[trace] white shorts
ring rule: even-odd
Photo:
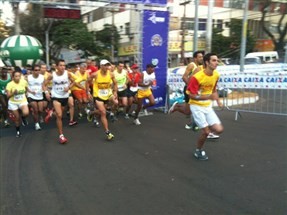
[[[215,124],[221,124],[221,122],[211,106],[205,107],[204,107],[197,105],[190,105],[190,109],[192,113],[193,119],[194,117],[195,122],[199,128],[203,128],[214,125]]]
[[[28,105],[28,102],[16,103],[15,103],[8,101],[8,110],[14,111],[19,109],[22,107],[20,106]]]

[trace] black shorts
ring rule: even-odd
[[[122,91],[118,91],[117,94],[119,98],[126,97],[127,97],[127,89],[126,89]]]
[[[43,94],[43,101],[48,101],[46,97],[46,96],[45,92],[41,93]]]
[[[104,102],[102,103],[106,104],[110,101],[108,100],[104,100],[98,97],[94,97],[94,102],[99,101]]]
[[[137,91],[131,91],[129,88],[127,91],[127,96],[128,98],[132,97],[136,97],[135,96],[137,93]]]
[[[53,101],[58,101],[61,105],[62,107],[67,106],[68,102],[68,98],[57,98],[53,97],[52,100]]]
[[[35,102],[40,102],[44,101],[44,99],[38,100],[28,97],[28,103]]]
[[[188,103],[189,101],[189,95],[187,94],[186,93],[187,86],[185,85],[183,89],[184,99],[185,103]]]

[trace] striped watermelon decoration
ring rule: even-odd
[[[40,62],[41,57],[43,54],[42,46],[40,42],[35,38],[27,35],[14,35],[4,40],[1,45],[0,50],[0,56],[6,65],[10,64],[13,66],[18,66],[22,68],[28,64],[33,65]]]

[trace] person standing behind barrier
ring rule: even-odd
[[[139,83],[138,84],[139,88],[136,96],[137,98],[137,107],[135,112],[134,123],[136,125],[140,125],[141,123],[138,118],[139,113],[142,107],[146,112],[146,108],[150,107],[154,105],[155,105],[155,100],[151,88],[153,84],[156,79],[154,71],[155,71],[155,66],[152,64],[147,64],[146,67],[146,71],[143,71],[143,72],[140,77]],[[143,101],[146,97],[149,101],[146,105],[143,106]]]
[[[39,74],[40,70],[40,66],[39,65],[35,65],[32,69],[32,74],[27,75],[28,88],[29,90],[27,94],[28,100],[29,103],[32,109],[34,122],[35,124],[35,130],[41,130],[41,128],[39,122],[39,116],[42,116],[43,112],[44,102],[43,98],[43,94],[44,76],[41,74]]]
[[[8,106],[8,99],[6,93],[6,88],[7,84],[11,81],[11,76],[12,75],[8,74],[8,68],[4,67],[2,69],[1,67],[0,84],[0,103],[2,107],[2,113],[1,113],[3,117],[4,121],[4,126],[5,128],[10,126],[10,125],[7,118],[8,118],[8,110],[7,112]]]
[[[20,110],[22,114],[22,123],[24,126],[27,125],[25,117],[29,115],[29,111],[27,99],[25,94],[28,90],[28,85],[26,80],[25,80],[21,77],[22,75],[21,71],[17,70],[12,73],[12,81],[7,84],[6,89],[7,98],[9,99],[8,104],[8,109],[14,113],[15,119],[14,118],[16,129],[16,137],[20,137],[21,136],[20,127],[21,122],[20,119],[20,114]]]
[[[59,134],[59,142],[62,144],[66,143],[69,140],[64,136],[63,131],[63,125],[62,120],[63,112],[65,107],[68,103],[69,93],[70,88],[73,84],[73,79],[71,74],[66,70],[65,69],[65,61],[63,60],[59,60],[57,64],[57,70],[51,74],[50,75],[45,81],[45,87],[51,80],[53,84],[51,92],[51,99],[50,97],[50,93],[47,91],[45,91],[46,96],[48,100],[52,99],[53,106],[56,114],[56,122]]]
[[[189,102],[189,97],[186,93],[186,89],[188,85],[189,81],[191,77],[194,73],[197,68],[203,64],[203,59],[204,51],[195,51],[193,55],[193,62],[190,63],[186,68],[185,72],[182,77],[183,82],[184,80],[185,85],[183,89],[184,99],[185,103],[183,104],[178,104],[178,102],[174,102],[170,109],[169,108],[168,115],[177,111],[185,115],[189,115],[191,114],[188,102]],[[196,130],[199,128],[193,123],[191,122],[185,125],[186,130],[187,129],[191,129]]]
[[[102,123],[108,140],[110,140],[114,138],[114,136],[110,131],[108,127],[108,121],[106,115],[106,106],[108,102],[112,102],[113,104],[111,105],[116,105],[118,104],[117,93],[117,83],[115,79],[114,74],[108,69],[111,65],[111,63],[104,59],[100,61],[100,70],[99,70],[95,73],[94,73],[89,77],[89,81],[93,81],[93,95],[96,107],[97,107],[100,114],[101,120]]]
[[[211,131],[219,134],[223,132],[223,127],[218,117],[211,106],[211,100],[218,100],[218,95],[216,90],[216,86],[219,79],[219,73],[215,71],[215,70],[218,65],[218,58],[216,54],[212,53],[209,53],[204,56],[203,61],[204,65],[204,69],[192,76],[188,85],[187,90],[190,99],[189,101],[190,109],[193,115],[195,121],[198,126],[201,130],[201,133],[197,142],[197,147],[194,155],[197,159],[202,160],[207,160],[208,158],[207,154],[203,149],[204,144],[208,136]]]
[[[131,71],[132,72],[128,73],[129,79],[129,81],[127,93],[128,101],[128,105],[126,109],[125,119],[129,119],[129,112],[134,102],[136,102],[136,96],[138,89],[138,84],[140,80],[141,76],[141,74],[139,71],[139,66],[136,64],[134,64],[130,67]]]

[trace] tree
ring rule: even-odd
[[[223,30],[219,29],[213,29],[212,48],[213,51],[219,54],[220,57],[226,57],[235,59],[239,59],[240,55],[240,48],[242,36],[242,20],[236,19],[232,19],[229,25],[230,27],[230,36],[228,37],[223,36],[222,33]],[[246,48],[246,53],[251,52],[252,52],[255,44],[255,38],[251,35],[250,30],[247,30],[247,36],[246,34],[247,39]]]
[[[80,20],[54,20],[51,26],[49,38],[50,42],[49,46],[51,58],[55,60],[59,57],[60,51],[63,48],[74,49],[72,50],[80,49],[85,52],[86,55],[101,55],[102,51],[101,47],[99,47],[95,41],[94,34],[93,32],[89,32],[86,25]],[[38,39],[46,51],[45,42],[45,32],[49,24],[48,20],[43,17],[43,9],[41,5],[33,4],[29,4],[26,11],[20,14],[20,22],[22,34],[30,35]]]
[[[5,40],[8,36],[9,37],[10,30],[0,18],[0,45],[4,39]]]
[[[277,28],[278,36],[276,37],[269,29],[267,25],[267,22],[265,22],[266,16],[269,11],[268,10],[273,2],[272,0],[260,0],[262,7],[261,14],[262,12],[261,23],[262,27],[264,32],[270,37],[273,42],[276,51],[282,51],[284,46],[284,41],[287,34],[287,23],[284,19],[287,12],[287,3],[281,3],[281,15],[279,19],[277,24]]]
[[[63,21],[58,21],[55,26],[51,29],[51,39],[52,43],[51,47],[51,51],[54,56],[58,56],[62,48],[68,48],[73,50],[77,50],[79,49],[83,50],[86,54],[86,55],[90,54],[91,55],[101,55],[102,49],[96,45],[93,32],[89,32],[86,25],[80,20],[61,20]]]
[[[120,35],[118,31],[117,32],[117,27],[109,24],[105,24],[103,29],[99,31],[95,32],[97,43],[102,47],[103,51],[107,58],[110,58],[111,48],[112,42],[114,46],[114,50],[118,50],[119,45]]]

